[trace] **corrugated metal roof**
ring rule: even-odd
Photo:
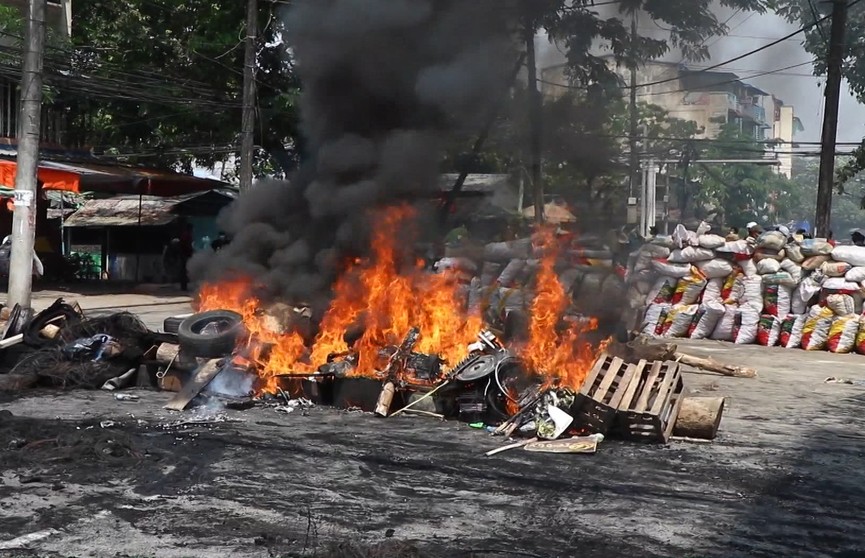
[[[157,226],[169,224],[179,216],[175,211],[180,204],[203,196],[215,194],[222,196],[229,200],[235,197],[227,192],[217,191],[210,191],[170,197],[126,195],[103,199],[91,199],[66,219],[65,227],[111,227],[134,226]]]
[[[64,226],[71,227],[91,227],[136,226],[140,223],[143,226],[156,226],[168,224],[178,217],[170,211],[179,201],[174,198],[163,198],[151,196],[132,196],[122,196],[108,199],[89,200],[79,209],[67,218]]]

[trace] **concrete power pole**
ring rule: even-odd
[[[528,86],[530,129],[530,174],[532,183],[535,213],[535,221],[541,224],[544,220],[544,192],[542,178],[542,157],[541,146],[543,101],[538,86],[538,81],[535,45],[535,31],[534,20],[527,16],[524,29],[525,36],[528,74],[527,78]]]
[[[836,146],[842,76],[841,70],[844,54],[844,39],[848,8],[847,0],[833,0],[831,33],[828,59],[824,117],[821,141],[821,152],[815,225],[817,236],[827,237],[830,231],[831,219],[832,198],[834,182]]]
[[[45,33],[45,18],[46,0],[29,0],[25,55],[22,70],[20,119],[14,197],[14,208],[7,306],[18,304],[24,309],[29,309],[31,304],[32,279],[37,195],[37,179],[41,122],[43,75],[43,52]]]
[[[242,131],[241,150],[240,186],[241,191],[249,189],[252,185],[253,175],[256,83],[255,80],[258,13],[257,0],[248,0],[246,30],[244,66]]]

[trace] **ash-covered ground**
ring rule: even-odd
[[[865,528],[858,515],[865,501],[865,442],[862,409],[865,387],[823,383],[828,375],[865,380],[861,357],[706,342],[685,342],[690,351],[758,368],[759,379],[737,379],[692,373],[686,375],[691,391],[729,397],[719,439],[711,444],[673,443],[667,447],[605,440],[596,455],[542,455],[516,450],[485,459],[482,454],[504,442],[461,424],[416,417],[381,418],[323,408],[285,414],[262,408],[228,413],[240,422],[172,427],[164,425],[194,415],[170,413],[160,408],[172,394],[140,391],[140,402],[117,402],[109,392],[42,392],[3,402],[0,429],[0,543],[36,532],[44,536],[20,548],[0,550],[0,556],[190,557],[195,556],[561,556],[857,556],[865,554]],[[105,419],[118,423],[102,429]]]

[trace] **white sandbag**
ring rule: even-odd
[[[741,268],[743,273],[747,277],[752,277],[758,275],[758,269],[754,261],[750,259],[746,259],[737,262]]]
[[[782,322],[777,316],[769,314],[762,314],[759,321],[756,341],[759,345],[772,347],[776,345],[779,340]]]
[[[784,270],[777,273],[764,275],[762,277],[763,285],[782,285],[791,288],[791,289],[798,286],[798,282],[794,280],[792,276]]]
[[[856,267],[852,267],[845,275],[845,279],[847,282],[858,283],[862,283],[865,279],[865,266],[858,266]]]
[[[744,282],[746,278],[745,274],[735,272],[725,279],[722,289],[722,298],[725,304],[738,304],[744,294]]]
[[[798,243],[792,242],[785,245],[785,253],[788,259],[800,265],[805,259],[805,257],[801,250],[801,247]]]
[[[733,271],[733,266],[729,261],[716,258],[706,261],[700,262],[695,265],[707,279],[724,278],[730,275]]]
[[[439,260],[435,265],[436,271],[455,271],[473,274],[477,272],[477,265],[470,259],[462,257],[447,257]]]
[[[810,299],[802,299],[802,293],[799,287],[793,289],[791,296],[791,310],[790,310],[792,314],[804,314],[807,310],[810,304]]]
[[[833,319],[833,312],[828,308],[822,308],[815,313],[812,308],[811,314],[805,322],[802,333],[801,347],[807,351],[825,350],[828,339],[829,331],[831,327]]]
[[[687,277],[679,279],[676,288],[672,301],[674,304],[689,305],[695,304],[700,298],[707,283],[706,279],[697,273],[693,273]]]
[[[654,260],[651,265],[655,271],[661,275],[668,277],[682,278],[691,274],[691,268],[690,264],[672,263],[662,260]]]
[[[668,303],[662,303],[660,304],[649,304],[645,313],[641,330],[644,335],[655,336],[661,317],[670,309],[672,305]]]
[[[753,246],[750,245],[747,240],[743,239],[741,240],[724,242],[725,244],[715,249],[718,252],[745,255],[749,255],[753,254],[754,250]]]
[[[671,252],[670,248],[656,244],[651,243],[647,243],[642,246],[639,251],[640,254],[644,254],[652,257],[653,258],[659,258],[663,259],[668,257]]]
[[[844,294],[833,294],[826,297],[826,306],[833,311],[836,316],[847,316],[853,314],[855,311],[855,304],[852,296]]]
[[[661,277],[653,284],[647,295],[647,301],[654,304],[671,303],[674,294],[676,289],[677,281],[675,278],[667,277]]]
[[[688,333],[688,337],[695,339],[704,339],[711,335],[720,320],[724,315],[726,311],[726,307],[722,304],[717,302],[701,304],[695,315]]]
[[[751,344],[755,342],[760,318],[760,314],[759,310],[747,307],[740,307],[734,322],[733,332],[733,342],[737,344]]]
[[[657,235],[650,240],[648,244],[665,247],[669,250],[676,248],[676,243],[673,238],[669,235]]]
[[[719,321],[711,335],[711,339],[725,341],[733,341],[733,329],[738,311],[738,307],[730,305],[726,307],[724,314]]]
[[[697,304],[690,305],[675,305],[669,311],[667,318],[669,325],[664,334],[664,337],[673,338],[677,338],[686,337],[690,326],[699,307]]]
[[[703,294],[703,300],[704,304],[716,304],[723,305],[722,291],[724,284],[724,279],[718,278],[708,279]]]
[[[844,354],[852,352],[855,346],[860,323],[860,316],[852,315],[838,317],[833,321],[829,331],[829,335],[827,343],[828,350],[833,353]]]
[[[772,285],[763,285],[763,306],[762,313],[769,315],[773,315],[779,317],[783,317],[789,314],[791,310],[792,288],[783,285],[776,284]]]
[[[800,242],[801,250],[802,254],[807,257],[822,255],[829,255],[833,253],[833,246],[825,239],[815,238],[817,239],[805,239]],[[834,258],[840,261],[847,261],[842,258]]]
[[[636,256],[633,260],[633,270],[636,272],[647,270],[650,270],[652,262],[655,259],[652,255],[641,252],[638,252]]]
[[[789,315],[782,321],[779,339],[779,343],[782,347],[789,348],[800,348],[803,329],[808,316],[804,313],[796,315]]]
[[[468,294],[468,310],[473,311],[478,310],[481,306],[483,298],[483,287],[480,277],[474,277],[471,281]]]
[[[783,248],[787,240],[784,234],[778,231],[768,231],[761,234],[757,239],[757,247],[777,251]]]
[[[708,249],[692,246],[688,246],[681,249],[673,250],[668,258],[668,262],[673,263],[692,263],[714,259],[715,255],[713,251]]]
[[[710,234],[704,234],[698,236],[698,244],[701,248],[713,250],[725,245],[726,241],[724,237],[718,235]]]
[[[696,230],[696,234],[699,236],[707,234],[711,229],[711,225],[710,225],[705,221],[701,221]]]
[[[488,261],[505,264],[514,259],[529,259],[532,255],[532,246],[530,238],[511,241],[490,243],[484,247],[483,260]]]
[[[819,293],[823,282],[825,281],[825,277],[821,272],[817,272],[803,278],[797,289],[801,299],[806,302],[808,302]]]
[[[750,310],[754,310],[759,314],[762,310],[763,306],[762,289],[762,276],[755,276],[753,277],[746,277],[743,281],[743,293],[739,303],[740,307],[747,306]],[[754,323],[756,324],[756,319]]]
[[[783,271],[789,273],[794,283],[797,284],[801,282],[803,275],[803,271],[800,265],[788,258],[781,261],[780,266]]]
[[[801,264],[803,270],[808,271],[814,271],[820,269],[825,262],[830,261],[831,257],[827,255],[819,255],[806,258]]]
[[[861,290],[860,286],[856,283],[849,282],[843,277],[834,277],[832,278],[827,278],[823,281],[821,286],[824,291],[845,293],[848,294],[858,292]]]
[[[764,275],[776,273],[780,271],[780,262],[774,259],[763,259],[756,263],[757,274]]]
[[[846,262],[832,261],[828,261],[823,263],[820,269],[825,276],[834,278],[839,277],[845,277],[847,272],[851,270],[853,266]]]
[[[865,266],[865,247],[861,246],[852,246],[847,245],[843,246],[836,246],[831,252],[832,258],[837,261],[842,261],[850,264],[854,266]]]
[[[498,281],[502,286],[511,287],[516,286],[517,280],[527,265],[526,260],[520,259],[512,259],[504,268],[499,276]]]
[[[682,224],[678,224],[675,228],[672,235],[672,238],[677,248],[681,249],[688,246],[698,246],[698,236],[695,232],[689,231]]]
[[[481,283],[483,287],[488,287],[492,285],[500,275],[502,268],[502,264],[491,262],[484,262],[481,275]]]

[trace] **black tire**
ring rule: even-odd
[[[48,324],[52,323],[61,327],[65,327],[80,322],[81,316],[76,309],[69,305],[64,303],[62,299],[58,299],[50,307],[36,315],[25,326],[23,331],[24,335],[24,343],[31,347],[38,348],[59,344],[59,338],[55,339],[48,339],[41,336],[40,333]]]
[[[177,336],[182,349],[187,355],[204,358],[218,358],[229,355],[233,352],[237,341],[243,331],[242,317],[238,313],[225,310],[214,310],[193,315],[183,320],[178,329]],[[208,325],[215,322],[220,324],[218,333],[202,333],[203,329]]]
[[[165,319],[163,325],[163,331],[166,333],[178,333],[180,325],[188,316],[178,317],[173,316]]]

